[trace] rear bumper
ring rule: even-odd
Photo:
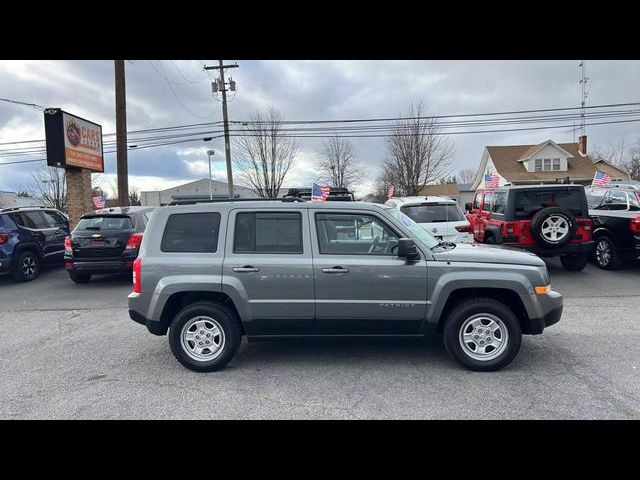
[[[149,332],[155,335],[162,336],[167,334],[168,326],[163,325],[161,321],[155,321],[148,319],[139,313],[133,310],[129,310],[129,315],[131,319],[137,323],[146,326]]]
[[[503,245],[511,247],[518,248],[528,251],[542,257],[546,257],[570,255],[590,254],[594,248],[595,242],[592,241],[573,244],[569,244],[559,248],[542,248],[536,245],[532,246],[522,246],[515,244],[509,244],[505,242]]]
[[[0,257],[0,275],[8,273],[11,271],[12,259],[13,261],[12,257]]]
[[[66,270],[74,273],[93,274],[124,273],[133,271],[132,270],[133,259],[110,260],[102,261],[82,261],[65,259],[64,263]]]

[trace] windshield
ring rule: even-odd
[[[401,207],[401,211],[417,223],[453,222],[466,220],[459,206],[455,204],[423,204],[421,205],[414,205]]]
[[[434,237],[408,216],[399,210],[390,207],[386,210],[389,214],[401,222],[404,226],[410,230],[413,235],[430,249],[439,244],[439,242]]]
[[[122,216],[98,216],[96,217],[82,218],[75,229],[82,230],[125,230],[132,229],[133,227],[130,217]]]

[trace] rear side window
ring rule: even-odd
[[[584,195],[582,191],[575,189],[556,189],[552,190],[534,190],[517,192],[515,204],[515,218],[531,218],[535,213],[541,209],[549,207],[559,207],[567,209],[576,216],[580,217],[584,216],[582,199]]]
[[[220,213],[216,212],[208,213],[196,213],[174,214],[170,215],[166,224],[160,249],[164,252],[214,253],[217,251],[218,240],[221,217]]]
[[[62,215],[57,212],[53,211],[42,211],[41,213],[43,216],[48,228],[57,228],[66,227],[67,225],[66,219]]]
[[[131,218],[127,216],[97,216],[93,217],[82,218],[78,223],[76,230],[129,230],[133,228],[133,223]]]
[[[303,253],[302,238],[302,221],[300,212],[267,212],[244,212],[236,214],[234,237],[234,253]]]
[[[592,189],[588,192],[587,199],[589,208],[595,209],[600,206],[603,200],[607,190],[601,189]]]
[[[494,200],[491,212],[497,214],[504,214],[506,205],[507,196],[507,192],[496,192],[494,195]]]
[[[401,212],[405,214],[417,223],[448,222],[452,222],[465,220],[464,214],[456,204],[426,204],[422,205],[407,206],[400,208]]]
[[[43,218],[40,214],[40,212],[34,211],[23,211],[21,212],[17,212],[14,214],[14,218],[17,224],[23,227],[34,229],[41,229],[48,228]]]

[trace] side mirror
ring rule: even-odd
[[[469,203],[465,203],[465,210],[470,213],[472,209],[472,203],[468,202]]]
[[[398,257],[405,258],[408,260],[416,260],[420,258],[417,248],[413,239],[409,238],[400,238],[398,241]]]

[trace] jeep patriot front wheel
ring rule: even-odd
[[[493,371],[498,370],[509,364],[518,353],[521,342],[521,327],[513,312],[505,305],[495,300],[488,298],[476,298],[467,301],[454,308],[447,317],[444,329],[444,341],[446,350],[452,357],[471,370],[482,371]]]
[[[232,359],[240,344],[241,338],[241,332],[234,314],[222,304],[215,302],[204,301],[192,304],[186,307],[177,314],[170,327],[169,336],[170,347],[174,355],[179,362],[191,370],[206,372],[218,370],[222,368]]]

